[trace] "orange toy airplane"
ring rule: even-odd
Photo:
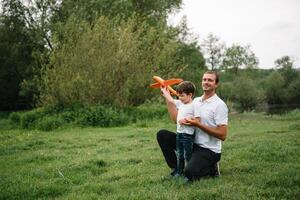
[[[156,83],[151,84],[150,87],[153,88],[160,88],[161,86],[166,87],[167,87],[171,94],[174,95],[178,96],[177,92],[170,86],[176,84],[177,84],[183,81],[182,79],[174,79],[164,80],[158,76],[154,76],[152,77],[155,82],[156,80]]]

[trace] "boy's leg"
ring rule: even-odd
[[[193,150],[194,136],[195,135],[184,134],[183,147],[184,145],[184,158],[186,162],[186,165],[187,163],[190,159],[192,155]]]
[[[171,169],[175,169],[176,167],[177,161],[176,152],[175,154],[176,148],[176,134],[173,132],[166,130],[165,131],[164,129],[157,132],[157,140],[163,154],[166,161],[166,162]]]
[[[176,172],[179,176],[180,175],[183,173],[184,165],[184,147],[183,134],[181,133],[177,133],[176,136],[176,149],[177,161],[177,165],[176,169],[177,168]]]
[[[221,156],[221,154],[214,153],[213,151],[197,146],[199,145],[194,145],[193,150],[192,156],[185,169],[185,176],[190,180],[195,180],[199,179],[203,177],[210,176],[215,164],[220,160]]]

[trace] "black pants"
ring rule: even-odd
[[[191,180],[196,180],[202,177],[213,176],[215,172],[215,167],[216,163],[220,160],[221,154],[216,153],[208,149],[199,146],[194,143],[192,156],[190,160],[187,164],[184,171],[184,175]],[[176,133],[165,130],[160,130],[157,134],[157,140],[167,163],[170,168],[176,168],[177,159],[175,151],[176,149]]]

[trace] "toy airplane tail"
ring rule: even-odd
[[[167,87],[171,94],[174,95],[178,96],[177,92],[170,86],[176,84],[177,84],[183,81],[182,79],[174,79],[164,80],[161,78],[157,76],[154,76],[152,77],[155,82],[156,80],[156,83],[151,84],[150,87],[153,88],[160,88],[161,86],[166,87]]]

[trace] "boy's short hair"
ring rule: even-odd
[[[192,93],[192,96],[194,96],[196,88],[194,84],[192,82],[188,81],[185,81],[181,82],[178,86],[177,84],[176,91],[177,93],[181,94],[183,93],[188,94]]]

